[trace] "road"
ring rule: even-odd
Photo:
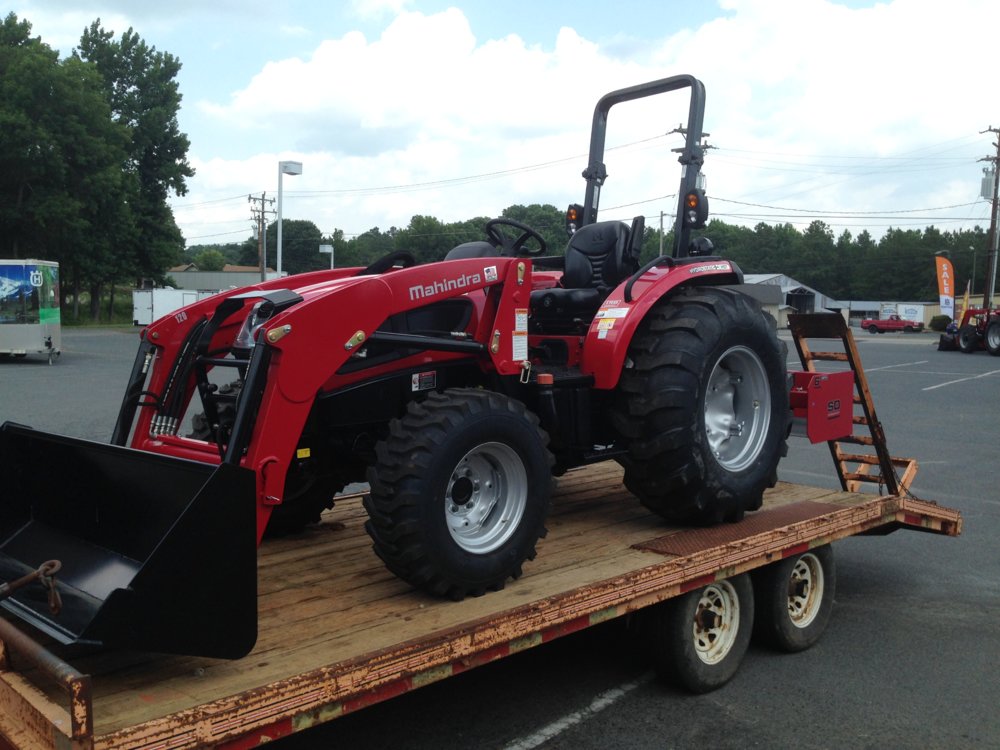
[[[705,696],[686,695],[657,682],[616,621],[417,691],[279,742],[284,749],[339,746],[358,748],[649,748],[1000,748],[1000,502],[997,427],[1000,422],[1000,358],[936,351],[932,335],[859,335],[857,339],[876,406],[893,455],[917,458],[922,467],[911,489],[914,495],[962,510],[966,526],[962,537],[946,538],[910,532],[845,540],[837,544],[838,588],[830,629],[815,648],[797,655],[778,655],[753,645],[736,677],[723,689]],[[65,329],[63,358],[50,368],[42,359],[0,360],[0,418],[98,440],[108,440],[134,353],[135,331]],[[837,486],[827,449],[795,438],[780,470],[781,479],[820,486]]]

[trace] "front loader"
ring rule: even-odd
[[[248,654],[256,639],[256,548],[269,533],[288,533],[315,521],[349,482],[368,482],[367,526],[375,552],[395,575],[430,594],[457,599],[501,588],[533,557],[545,530],[553,477],[585,464],[612,459],[624,465],[626,485],[650,511],[673,521],[704,524],[735,520],[760,506],[763,491],[774,483],[790,425],[784,350],[771,320],[752,299],[735,290],[743,275],[734,263],[711,254],[710,242],[690,235],[707,221],[707,201],[699,186],[705,88],[691,76],[676,76],[609,93],[595,107],[584,204],[570,208],[573,232],[564,251],[551,255],[537,231],[506,218],[487,223],[485,240],[458,245],[441,262],[417,265],[407,253],[392,253],[367,266],[301,274],[215,295],[158,320],[144,330],[110,446],[44,433],[9,423],[0,428],[0,473],[6,480],[0,511],[0,579],[16,580],[58,560],[60,571],[10,593],[1,606],[59,641],[233,658]],[[640,266],[644,222],[597,221],[608,113],[617,103],[681,89],[690,95],[673,251]],[[52,588],[61,593],[62,611],[53,613]]]

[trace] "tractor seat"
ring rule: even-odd
[[[539,333],[580,333],[589,325],[600,305],[613,289],[637,270],[641,243],[644,230],[644,220],[642,216],[634,218],[631,230],[625,223],[618,221],[600,222],[583,226],[571,237],[565,252],[564,272],[557,287],[532,291],[530,303],[533,323]]]
[[[459,245],[450,250],[445,256],[444,260],[469,259],[473,258],[494,257],[499,256],[499,251],[494,245],[486,241],[471,241]]]

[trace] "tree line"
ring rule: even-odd
[[[184,241],[167,201],[169,194],[186,194],[186,180],[195,174],[187,161],[188,139],[179,129],[177,118],[181,98],[176,80],[181,64],[177,58],[147,45],[131,27],[117,39],[96,20],[83,31],[78,47],[65,59],[31,33],[31,24],[9,12],[0,27],[0,258],[42,258],[60,262],[64,298],[72,298],[76,317],[82,292],[89,292],[92,317],[104,291],[144,276],[159,276],[183,257]]]
[[[31,33],[31,24],[10,12],[0,25],[0,258],[43,258],[61,263],[64,306],[70,300],[69,317],[80,317],[79,300],[88,293],[91,318],[98,318],[98,305],[120,285],[128,287],[147,277],[165,283],[169,268],[191,259],[207,270],[227,262],[257,266],[259,249],[255,239],[224,245],[204,245],[187,248],[167,201],[170,195],[184,195],[193,170],[187,159],[189,142],[176,121],[182,99],[176,80],[181,64],[176,57],[147,45],[131,27],[117,38],[96,20],[83,31],[79,44],[66,59]],[[717,253],[736,261],[746,273],[784,273],[836,299],[933,301],[937,295],[933,255],[947,250],[954,264],[959,295],[974,274],[976,292],[985,286],[987,234],[981,229],[950,231],[891,228],[877,241],[869,232],[834,234],[829,226],[817,220],[801,231],[792,224],[736,226],[713,219],[702,233],[713,241]],[[407,250],[421,263],[441,259],[455,244],[484,238],[483,227],[490,216],[446,223],[432,216],[415,215],[405,227],[373,228],[351,237],[338,230],[325,237],[311,220],[283,220],[283,270],[294,273],[330,267],[330,256],[318,253],[320,244],[333,245],[336,266],[364,266],[385,253]],[[501,214],[534,227],[546,239],[549,255],[563,252],[567,239],[563,211],[552,205],[511,205]],[[673,236],[650,226],[645,231],[642,261],[673,245]],[[276,227],[272,223],[265,234],[272,266],[276,245]]]
[[[975,272],[974,290],[981,293],[985,287],[987,233],[981,228],[943,232],[933,226],[922,229],[891,228],[877,241],[866,229],[855,236],[847,230],[836,236],[826,223],[815,220],[803,231],[790,224],[740,226],[713,219],[700,234],[712,240],[715,253],[735,261],[745,273],[783,273],[837,300],[864,300],[935,301],[938,295],[934,256],[943,250],[951,258],[955,270],[957,295],[961,295]],[[324,236],[312,221],[283,219],[283,270],[291,274],[330,268],[330,256],[319,252],[320,244],[333,245],[336,267],[363,266],[389,252],[408,251],[421,263],[441,260],[454,245],[484,238],[483,227],[490,217],[479,217],[459,222],[443,222],[433,217],[417,215],[404,228],[372,229],[351,238],[339,230]],[[501,214],[533,227],[546,239],[547,254],[563,254],[568,239],[563,211],[551,205],[511,205]],[[245,242],[189,247],[187,258],[205,270],[221,269],[223,263],[258,265],[258,242],[250,237]],[[645,227],[641,263],[659,254],[661,239],[659,228]],[[276,227],[270,224],[266,233],[269,260],[275,257]],[[674,233],[668,230],[662,238],[664,251],[669,255]]]

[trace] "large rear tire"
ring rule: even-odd
[[[405,416],[391,423],[388,437],[376,445],[377,464],[369,469],[370,494],[364,502],[370,518],[365,527],[373,540],[375,551],[393,573],[417,588],[456,600],[503,588],[507,579],[520,577],[524,561],[534,558],[536,542],[544,536],[551,491],[553,458],[547,448],[548,437],[539,427],[539,420],[519,402],[499,393],[469,389],[452,389],[409,404]]]
[[[958,345],[960,350],[964,353],[974,353],[979,347],[979,335],[975,326],[970,324],[967,324],[960,327],[958,334]]]
[[[655,306],[641,324],[631,344],[611,417],[628,451],[620,460],[625,469],[625,484],[647,508],[669,520],[709,523],[740,519],[744,511],[759,509],[765,489],[775,484],[777,462],[787,453],[788,401],[784,348],[778,340],[773,318],[763,313],[755,299],[729,289],[703,288],[679,294]]]
[[[985,332],[984,341],[987,351],[994,356],[1000,356],[1000,317],[995,317],[988,325]]]

